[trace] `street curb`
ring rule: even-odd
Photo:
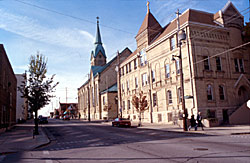
[[[41,127],[40,126],[41,130],[46,137],[47,141],[46,143],[43,143],[32,148],[31,150],[37,149],[41,147],[45,146],[51,143],[51,141],[48,136],[46,130],[45,132],[45,128]]]

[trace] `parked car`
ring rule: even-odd
[[[112,126],[116,126],[119,127],[123,126],[127,127],[131,127],[131,121],[129,119],[123,118],[117,118],[113,121],[112,122]]]
[[[70,116],[69,115],[65,115],[64,117],[63,115],[63,120],[70,120]]]
[[[42,124],[47,124],[48,122],[48,121],[47,117],[40,117],[39,119],[39,123]]]

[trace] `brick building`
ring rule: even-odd
[[[210,116],[218,120],[219,123],[229,123],[233,124],[246,123],[250,123],[250,111],[246,106],[246,101],[250,99],[250,57],[249,46],[241,46],[245,43],[242,38],[242,34],[244,23],[244,18],[230,1],[217,13],[209,13],[193,9],[189,9],[179,15],[179,19],[175,19],[170,22],[166,26],[162,27],[150,11],[148,6],[147,13],[139,30],[136,36],[137,48],[130,57],[120,64],[121,78],[120,76],[121,85],[118,90],[121,91],[121,100],[122,115],[133,120],[138,120],[138,115],[131,103],[133,95],[143,91],[146,96],[149,103],[149,109],[142,116],[142,121],[157,123],[181,124],[183,112],[180,79],[180,60],[178,59],[179,53],[177,34],[178,28],[177,22],[179,22],[180,27],[186,34],[186,39],[181,45],[183,71],[184,77],[184,97],[192,97],[184,101],[190,118],[192,114],[196,115],[200,111],[205,118],[210,110]]]
[[[16,97],[17,85],[17,81],[14,73],[10,63],[3,45],[1,43],[0,46],[0,129],[8,128],[14,124],[15,124],[16,120]]]

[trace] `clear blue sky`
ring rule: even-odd
[[[100,27],[102,39],[107,56],[109,61],[114,56],[117,50],[122,51],[125,47],[129,47],[132,51],[136,49],[135,37],[146,14],[146,0],[0,0],[0,43],[5,45],[4,46],[15,73],[22,73],[26,70],[30,55],[34,55],[38,50],[48,58],[48,75],[56,74],[55,80],[60,82],[56,91],[57,98],[53,98],[53,107],[58,106],[59,96],[61,102],[66,102],[66,86],[67,90],[68,102],[77,102],[77,90],[84,82],[87,78],[90,66],[90,57],[91,51],[94,47],[94,40],[96,32],[96,17],[100,16]],[[212,13],[215,13],[224,7],[228,0],[150,0],[150,10],[163,27],[170,21],[175,18],[175,11],[179,8],[182,13],[189,8],[196,9]],[[249,7],[249,0],[232,0],[233,3],[245,18],[245,22],[249,20],[249,10],[242,12],[241,11]],[[44,110],[52,109],[52,103]]]

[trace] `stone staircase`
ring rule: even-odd
[[[246,102],[232,112],[229,116],[229,123],[233,125],[246,124],[250,124],[250,108],[247,107],[247,102]]]

